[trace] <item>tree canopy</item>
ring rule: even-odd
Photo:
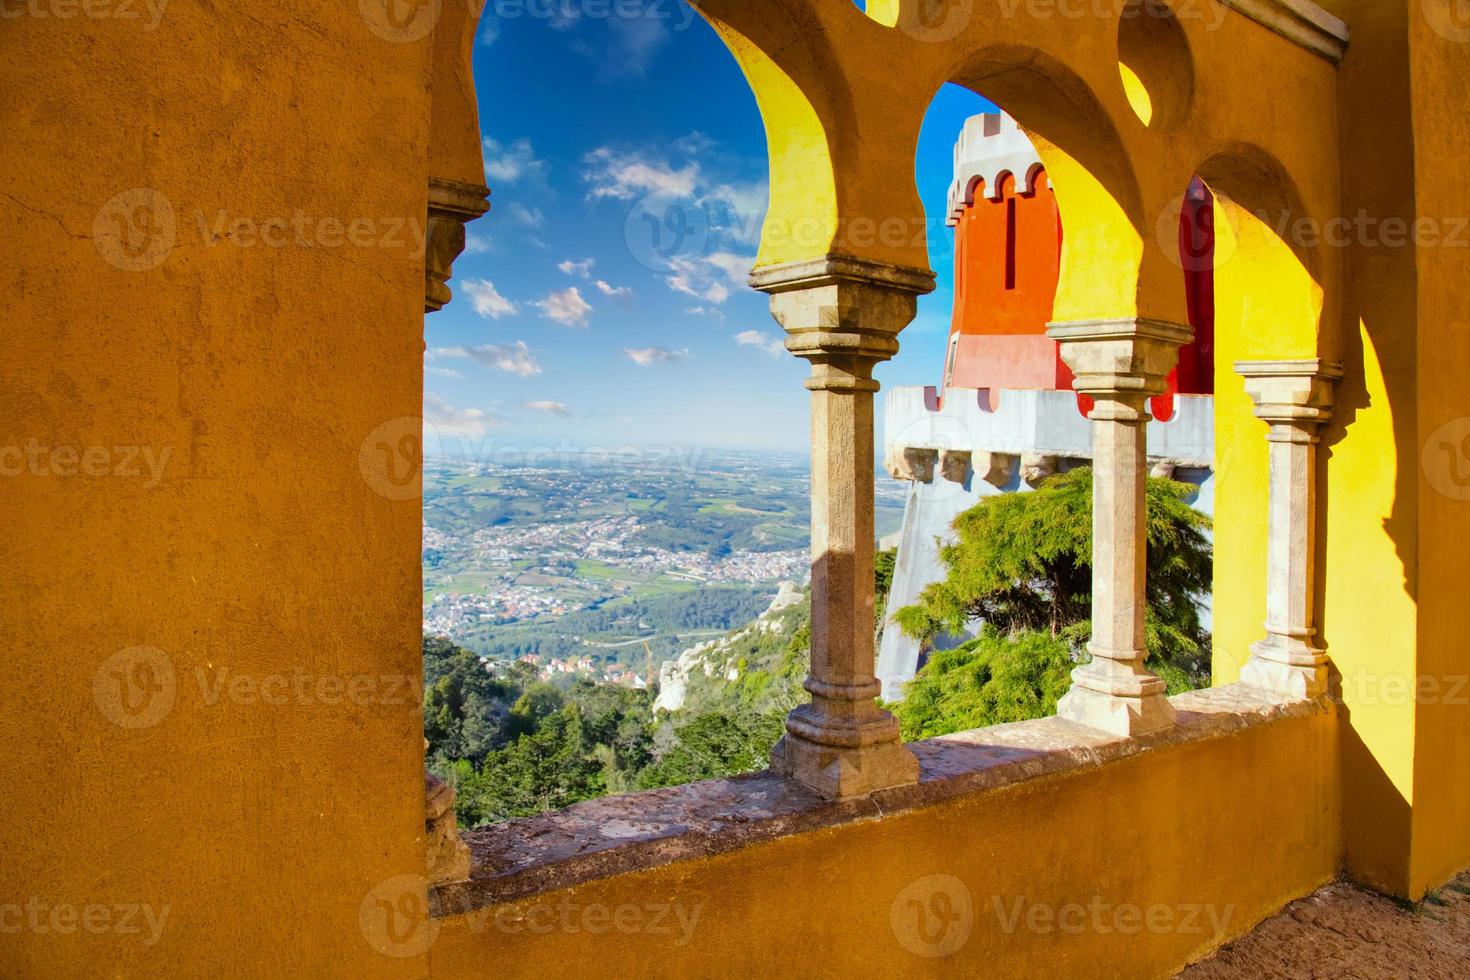
[[[947,577],[923,590],[917,602],[896,612],[894,620],[905,633],[931,646],[946,636],[961,636],[978,620],[984,623],[982,636],[953,650],[932,652],[895,709],[908,739],[1049,715],[1068,686],[1071,668],[1086,660],[1085,644],[1091,628],[1092,469],[1080,468],[1047,480],[1033,492],[989,497],[955,519],[956,540],[940,549]],[[1208,638],[1199,611],[1212,586],[1212,551],[1209,518],[1188,505],[1193,486],[1152,477],[1147,482],[1147,644],[1150,665],[1176,693],[1209,683]]]
[[[1002,636],[1038,630],[1080,646],[1089,638],[1091,610],[1092,470],[1086,466],[1049,479],[1033,492],[990,497],[958,516],[953,525],[958,539],[940,550],[947,577],[923,590],[917,603],[897,611],[895,621],[906,634],[929,644],[943,635],[961,635],[974,620],[982,620]],[[1207,667],[1205,656],[1209,640],[1201,621],[1200,606],[1212,585],[1212,550],[1209,518],[1188,505],[1195,488],[1166,478],[1148,478],[1146,495],[1147,555],[1147,643],[1155,668],[1171,674],[1173,683],[1198,678]]]
[[[1074,664],[1069,646],[1063,639],[1041,631],[1026,631],[1006,637],[988,626],[980,638],[955,649],[935,652],[907,686],[904,701],[891,706],[899,720],[904,740],[911,741],[1055,714],[1057,701],[1066,693]]]

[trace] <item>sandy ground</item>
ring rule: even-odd
[[[1470,876],[1468,872],[1415,906],[1407,906],[1340,880],[1290,905],[1211,957],[1184,970],[1175,980],[1249,980],[1349,978],[1367,980],[1470,980]]]

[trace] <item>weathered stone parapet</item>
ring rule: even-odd
[[[1061,356],[1075,374],[1074,388],[1091,396],[1094,469],[1093,512],[1093,612],[1091,662],[1074,670],[1072,690],[1058,703],[1059,716],[1120,735],[1138,735],[1170,727],[1175,721],[1163,681],[1145,668],[1146,570],[1146,504],[1148,399],[1164,391],[1166,375],[1176,362],[1178,348],[1192,339],[1190,327],[1156,320],[1133,318],[1051,324],[1047,334],[1061,343]]]
[[[489,211],[489,189],[483,185],[430,177],[425,247],[425,313],[438,311],[450,301],[452,294],[448,286],[454,261],[464,251],[466,239],[465,225]]]
[[[875,703],[881,687],[874,674],[874,539],[873,394],[879,386],[872,378],[873,367],[898,351],[897,335],[916,315],[917,294],[933,290],[933,274],[838,256],[768,268],[753,273],[750,284],[771,294],[772,315],[788,334],[787,349],[812,363],[812,375],[805,385],[812,391],[812,592],[811,671],[804,685],[814,698],[787,717],[787,732],[772,753],[772,770],[796,778],[831,799],[863,796],[880,789],[913,783],[918,779],[918,761],[901,743],[897,722]],[[922,466],[931,480],[936,453],[903,464]]]
[[[1330,419],[1335,382],[1344,375],[1341,365],[1313,360],[1239,362],[1235,365],[1255,406],[1255,415],[1269,424],[1269,503],[1267,565],[1267,637],[1252,646],[1250,659],[1242,671],[1241,682],[1290,698],[1314,698],[1326,693],[1328,681],[1327,654],[1317,644],[1314,612],[1316,509],[1316,452],[1320,427]]]
[[[805,785],[766,772],[591,800],[563,809],[471,830],[465,836],[474,857],[471,879],[431,889],[432,915],[445,918],[621,875],[736,853],[764,843],[946,805],[976,794],[994,793],[1059,777],[1089,779],[1089,773],[1125,761],[1184,751],[1192,757],[1212,742],[1222,749],[1242,738],[1282,738],[1281,744],[1301,747],[1289,726],[1311,725],[1331,714],[1327,702],[1283,703],[1264,692],[1240,684],[1191,692],[1172,698],[1180,719],[1176,727],[1140,738],[1119,737],[1052,717],[992,727],[909,744],[922,770],[918,781],[858,799],[826,800]],[[1226,770],[1212,767],[1204,777],[1218,780]],[[1080,791],[1081,800],[1102,789]]]

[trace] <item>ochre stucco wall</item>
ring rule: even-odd
[[[117,929],[62,916],[0,936],[0,975],[33,977],[423,975],[426,961],[385,958],[366,944],[358,906],[382,879],[422,872],[423,790],[420,706],[420,504],[381,496],[360,470],[360,447],[380,423],[421,415],[422,261],[416,245],[426,210],[428,41],[389,40],[373,32],[358,5],[285,0],[244,9],[170,2],[152,28],[143,3],[140,20],[19,16],[0,21],[0,225],[7,250],[0,277],[6,355],[0,361],[0,446],[102,447],[115,465],[129,446],[167,455],[160,475],[62,475],[51,466],[0,478],[4,587],[0,788],[0,902],[105,909]],[[133,244],[161,243],[156,267],[131,271],[115,229],[165,198],[173,210],[171,249],[160,205]],[[161,684],[172,671],[173,707],[144,728],[114,725],[100,705],[143,720],[165,704],[137,685],[131,706],[117,700],[129,679]],[[131,673],[138,661],[108,659],[139,645],[163,651],[152,675]],[[273,247],[231,222],[287,220]],[[293,692],[298,671],[312,700],[318,678],[338,704],[307,703]],[[163,926],[153,943],[143,916],[115,909],[148,906]],[[266,689],[216,689],[222,671]],[[152,189],[122,209],[107,202],[132,188]],[[359,224],[356,245],[323,219]],[[311,247],[298,245],[291,222],[299,208]]]
[[[1051,977],[1164,977],[1335,875],[1340,844],[1333,767],[1336,737],[1333,718],[1321,714],[1271,723],[1231,737],[1160,749],[1115,764],[970,796],[930,808],[782,839],[715,857],[614,877],[444,921],[429,954],[435,978],[564,976],[568,964],[591,964],[608,977],[814,976]],[[1173,925],[1123,934],[1112,929],[1119,906],[1167,906]],[[1094,902],[1109,905],[1099,930],[1060,909]],[[668,931],[655,923],[648,906],[668,906]],[[929,876],[950,876],[947,905],[933,895],[946,887]],[[1036,905],[1063,915],[1050,928]],[[1186,907],[1196,907],[1197,932],[1185,924]],[[1039,928],[1015,919],[1018,904]],[[590,936],[583,922],[603,931]]]
[[[1410,874],[1416,750],[1414,685],[1422,668],[1417,640],[1417,594],[1424,572],[1419,560],[1416,374],[1417,290],[1413,247],[1385,247],[1376,229],[1371,233],[1354,231],[1341,253],[1345,263],[1342,312],[1337,351],[1346,373],[1338,388],[1335,418],[1324,432],[1324,476],[1319,479],[1323,536],[1319,553],[1326,565],[1319,578],[1323,638],[1342,685],[1341,775],[1344,797],[1344,868],[1356,878],[1396,894],[1418,898],[1427,885]],[[1328,6],[1350,23],[1354,37],[1339,72],[1343,218],[1414,220],[1412,92],[1409,87],[1408,29],[1422,6],[1398,0],[1338,0]]]
[[[1417,643],[1420,674],[1439,683],[1425,683],[1417,711],[1411,883],[1414,890],[1437,887],[1470,861],[1470,647],[1467,643],[1466,609],[1470,583],[1470,401],[1466,396],[1466,379],[1470,374],[1470,316],[1466,310],[1465,283],[1470,281],[1470,176],[1465,162],[1470,153],[1462,108],[1470,103],[1470,32],[1463,20],[1449,19],[1451,5],[1445,3],[1442,16],[1431,19],[1429,5],[1411,20],[1409,36],[1416,216],[1438,233],[1415,250],[1418,311],[1416,386],[1418,397],[1416,459],[1405,459],[1404,466],[1417,465],[1420,569]]]
[[[1343,791],[1344,869],[1358,880],[1416,899],[1470,863],[1470,682],[1470,661],[1464,651],[1467,507],[1450,475],[1457,464],[1470,473],[1470,460],[1453,427],[1466,415],[1463,377],[1470,363],[1461,292],[1470,241],[1459,220],[1469,212],[1463,128],[1453,108],[1464,103],[1470,32],[1450,32],[1446,5],[1398,0],[1331,0],[1324,5],[1349,22],[1353,38],[1338,74],[1342,198],[1338,207],[1321,216],[1351,221],[1345,240],[1316,249],[1324,261],[1342,263],[1340,314],[1329,287],[1316,350],[1300,336],[1301,317],[1278,316],[1278,330],[1241,329],[1248,315],[1262,320],[1260,304],[1278,300],[1269,275],[1222,275],[1217,375],[1217,553],[1215,603],[1215,682],[1232,681],[1261,631],[1266,477],[1264,425],[1249,418],[1249,403],[1228,363],[1238,357],[1319,356],[1341,361],[1347,369],[1320,454],[1318,580],[1321,637],[1333,664],[1343,706],[1340,769]],[[1429,240],[1398,234],[1383,223],[1395,221],[1404,229],[1428,221]]]

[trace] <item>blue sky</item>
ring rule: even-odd
[[[471,225],[469,247],[455,264],[454,303],[428,318],[425,411],[430,449],[490,457],[497,447],[702,447],[756,450],[807,449],[807,365],[784,351],[765,296],[745,287],[767,198],[765,139],[755,102],[734,60],[709,27],[681,3],[648,1],[635,16],[543,15],[551,6],[491,1],[474,55],[492,213]],[[931,215],[931,259],[941,284],[902,336],[903,351],[877,375],[884,386],[934,383],[940,372],[950,308],[951,237],[941,223],[954,142],[965,117],[989,107],[976,95],[950,86],[938,95],[920,138],[917,171],[921,195]],[[634,8],[565,4],[567,11]]]

